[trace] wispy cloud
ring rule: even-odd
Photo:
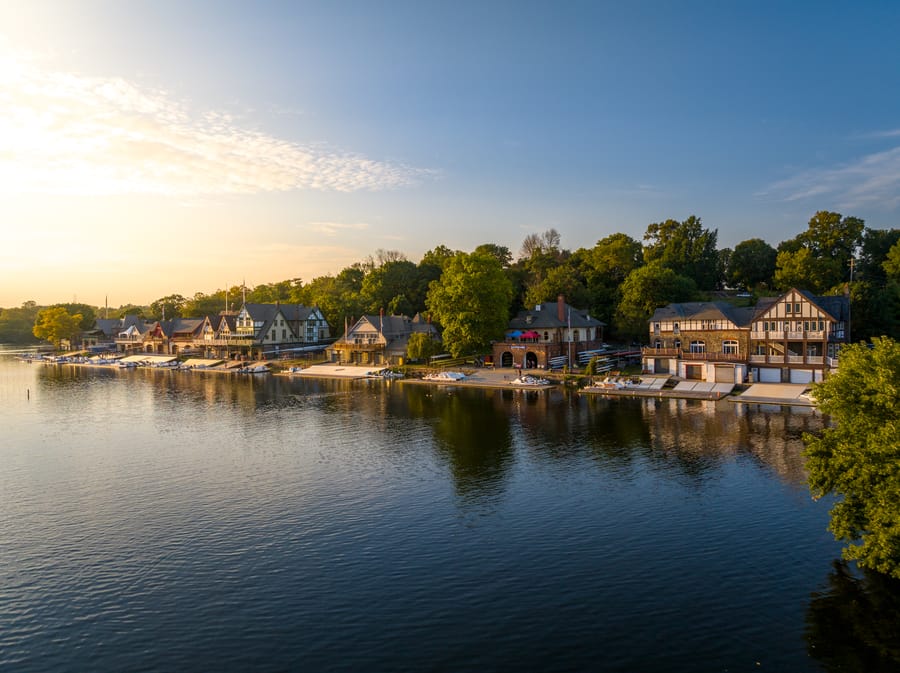
[[[361,231],[369,228],[369,224],[364,222],[356,223],[324,222],[309,222],[305,227],[307,230],[329,236],[336,236],[339,232],[348,230],[355,231]]]
[[[102,78],[52,71],[0,51],[0,190],[9,193],[46,193],[87,195],[145,193],[190,196],[209,194],[245,194],[306,189],[344,192],[394,189],[414,184],[430,175],[430,171],[374,159],[322,145],[300,145],[248,127],[228,114],[215,111],[192,115],[187,105],[166,91],[146,87],[118,78]]]
[[[866,138],[891,138],[900,137],[900,129],[889,129],[891,130],[877,131],[868,133],[861,136],[861,137]]]
[[[892,210],[900,206],[900,147],[870,154],[838,167],[805,170],[791,177],[773,184],[759,192],[757,196],[770,197],[785,201],[800,201],[810,199],[828,199],[841,208],[850,208],[868,206],[884,210]]]

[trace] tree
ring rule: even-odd
[[[65,308],[68,313],[73,315],[78,314],[82,316],[78,327],[82,330],[89,330],[93,328],[96,322],[96,313],[94,308],[89,305],[81,303],[59,303],[52,306]]]
[[[548,255],[558,254],[561,241],[561,236],[554,227],[540,234],[534,233],[527,235],[522,244],[520,252],[520,258],[527,258],[532,257],[537,254]]]
[[[726,272],[726,280],[730,287],[749,289],[764,285],[769,286],[772,282],[776,266],[777,251],[762,239],[754,238],[743,241],[736,245],[730,257]]]
[[[859,250],[858,262],[855,266],[855,279],[866,280],[882,283],[888,278],[884,267],[892,248],[900,242],[900,229],[880,230],[871,229],[867,227],[864,232],[862,244]],[[900,247],[895,253],[900,262]]]
[[[440,342],[433,338],[427,333],[421,332],[417,332],[410,335],[407,344],[407,356],[413,360],[422,360],[427,359],[434,355],[438,354],[441,350]]]
[[[219,290],[212,294],[206,294],[202,292],[195,293],[192,298],[186,300],[182,308],[183,315],[191,317],[199,317],[209,315],[216,315],[225,309],[225,294],[223,290]]]
[[[0,309],[0,343],[27,343],[34,342],[33,328],[37,314],[40,309],[34,301],[25,301],[20,308],[10,308]]]
[[[432,266],[437,268],[441,271],[458,252],[450,249],[444,245],[438,245],[424,254],[419,264],[420,268],[424,266]]]
[[[362,315],[364,311],[360,297],[360,291],[365,275],[362,263],[357,263],[343,269],[337,276],[326,275],[316,278],[304,287],[302,297],[302,303],[311,306],[319,306],[327,322],[337,330],[342,330],[346,321],[351,321]]]
[[[450,262],[439,280],[431,283],[425,304],[443,328],[443,343],[454,357],[487,349],[493,339],[501,337],[508,323],[509,308],[512,297],[512,286],[498,260],[492,255],[480,253],[460,253]]]
[[[128,315],[134,315],[143,319],[149,308],[143,306],[132,304],[125,304],[111,312],[111,317],[116,318],[123,318]]]
[[[900,281],[900,240],[892,246],[887,254],[882,266],[883,269],[888,278],[898,281]]]
[[[843,217],[839,212],[819,211],[810,219],[807,230],[791,240],[780,244],[776,261],[775,284],[783,290],[793,287],[805,288],[819,294],[834,290],[849,279],[850,260],[862,242],[864,221],[855,217]]]
[[[616,312],[616,321],[619,331],[630,336],[638,336],[647,334],[649,320],[654,310],[669,303],[688,301],[692,299],[697,290],[696,285],[692,279],[676,274],[672,269],[665,267],[659,262],[654,262],[633,271],[622,284],[622,298]]]
[[[480,253],[485,253],[494,256],[500,263],[504,269],[508,268],[512,262],[512,254],[508,247],[490,243],[478,245],[473,252]]]
[[[861,566],[900,579],[900,343],[888,338],[874,338],[870,349],[864,344],[851,344],[841,349],[839,370],[813,389],[819,407],[834,423],[818,436],[805,435],[810,490],[815,499],[832,493],[841,499],[831,510],[830,529],[837,539],[846,543],[843,553],[844,558],[857,561]]]
[[[714,290],[719,284],[718,272],[717,231],[703,228],[700,217],[692,215],[682,222],[670,219],[663,222],[648,225],[644,238],[644,259],[648,264],[657,261],[677,274],[691,278],[701,290]]]
[[[186,301],[182,295],[178,294],[173,294],[156,300],[150,304],[150,313],[153,319],[160,320],[164,318],[168,320],[176,318],[182,317],[182,311]]]
[[[588,299],[588,294],[584,279],[577,268],[573,264],[564,263],[549,270],[541,282],[530,287],[526,290],[524,298],[525,306],[534,306],[541,303],[556,300],[561,294],[571,303],[576,306],[585,306]]]
[[[387,262],[370,270],[363,280],[360,290],[360,297],[366,310],[372,314],[384,309],[393,314],[413,315],[423,309],[429,281],[435,279],[433,275],[423,277],[418,266],[412,262],[405,260]],[[424,267],[423,271],[429,272],[432,267]]]
[[[80,324],[83,318],[81,314],[70,314],[64,307],[58,306],[44,309],[38,312],[36,318],[33,329],[34,336],[43,340],[50,341],[58,350],[63,340],[74,340],[80,332]]]
[[[616,233],[599,240],[593,248],[575,250],[570,261],[580,269],[585,281],[587,296],[586,307],[590,309],[592,315],[609,324],[613,323],[615,310],[621,298],[620,288],[625,278],[633,271],[643,265],[643,252],[641,243],[625,234]]]

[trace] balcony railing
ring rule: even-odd
[[[682,360],[703,361],[734,362],[742,362],[747,360],[746,356],[736,353],[714,353],[706,352],[702,353],[688,352],[672,348],[663,348],[659,349],[651,348],[642,348],[642,356],[647,357],[662,357],[677,358]]]
[[[764,355],[754,354],[749,356],[749,362],[753,364],[793,364],[816,365],[822,365],[825,359],[821,356],[810,355],[806,356],[790,355],[786,356],[780,355]]]
[[[337,341],[332,344],[334,349],[345,351],[371,352],[384,350],[386,344],[382,343],[359,343],[343,341]]]
[[[771,330],[769,331],[755,330],[750,333],[751,339],[758,340],[786,340],[784,339],[799,340],[805,339],[810,340],[823,340],[826,336],[826,332],[817,330],[801,331],[795,331]]]
[[[236,347],[251,346],[256,343],[253,337],[240,337],[217,338],[209,339],[199,339],[194,341],[194,345],[198,347],[209,346],[232,346]]]

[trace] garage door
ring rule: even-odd
[[[776,368],[759,368],[759,382],[764,383],[781,383],[781,370]]]
[[[813,370],[793,369],[790,372],[790,383],[810,383],[813,379]]]
[[[669,373],[669,360],[665,359],[656,358],[654,361],[654,373]]]
[[[695,380],[703,380],[703,365],[686,365],[685,368],[686,373],[685,375],[686,379]]]
[[[715,381],[719,383],[734,383],[735,381],[734,367],[730,365],[715,365]]]

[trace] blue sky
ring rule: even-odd
[[[800,232],[814,211],[826,209],[863,217],[871,228],[897,227],[900,216],[900,3],[574,2],[563,3],[389,2],[95,2],[84,0],[0,4],[0,137],[1,219],[8,244],[0,254],[0,307],[25,301],[147,302],[169,293],[209,292],[244,279],[250,284],[332,273],[380,248],[402,250],[414,261],[438,243],[467,251],[487,241],[517,249],[526,235],[555,227],[569,249],[587,246],[618,230],[640,239],[649,223],[696,214],[719,233],[720,248],[757,236],[775,244]]]

